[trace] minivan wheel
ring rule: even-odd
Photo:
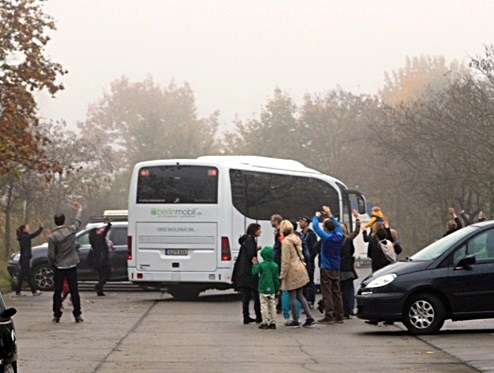
[[[437,297],[431,294],[416,294],[409,299],[405,306],[403,317],[403,322],[409,331],[411,333],[416,335],[421,334],[432,334],[437,333],[444,324],[445,316],[445,307],[441,300]]]
[[[46,263],[40,263],[33,268],[33,274],[36,285],[38,289],[47,291],[48,290],[52,290],[54,285],[54,272],[52,268]]]

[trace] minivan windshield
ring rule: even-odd
[[[433,260],[439,257],[446,251],[456,242],[460,241],[471,233],[477,229],[471,226],[466,227],[458,230],[432,243],[409,258],[413,261],[424,261]]]

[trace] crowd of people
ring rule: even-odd
[[[309,327],[317,323],[314,316],[316,294],[314,280],[316,265],[320,267],[321,289],[323,301],[319,303],[318,308],[324,315],[318,322],[327,324],[342,323],[345,318],[350,319],[354,314],[354,290],[353,281],[357,276],[354,267],[354,249],[353,241],[360,231],[360,221],[358,212],[352,211],[356,226],[352,233],[333,215],[329,206],[322,206],[322,211],[316,211],[312,218],[304,216],[294,221],[283,219],[278,213],[271,216],[271,224],[274,230],[274,239],[273,246],[259,247],[256,240],[261,234],[261,226],[256,223],[250,224],[245,235],[240,238],[240,252],[235,264],[232,278],[235,288],[242,293],[242,302],[243,324],[259,323],[259,329],[276,329],[275,313],[282,313],[285,320],[285,326],[292,328]],[[250,316],[249,306],[250,300],[254,301],[255,318]],[[306,315],[303,323],[299,322],[302,311]],[[258,257],[259,251],[263,260],[259,264]]]
[[[272,246],[260,247],[257,242],[262,233],[261,225],[253,223],[248,226],[246,234],[239,238],[240,250],[234,266],[232,278],[234,287],[242,293],[243,324],[258,323],[260,329],[276,329],[276,313],[282,313],[287,327],[294,328],[311,326],[317,323],[313,315],[316,299],[316,287],[314,283],[316,264],[320,270],[320,285],[322,296],[317,308],[324,316],[317,322],[325,324],[341,323],[355,315],[354,280],[358,277],[354,267],[354,239],[362,232],[364,242],[368,244],[367,255],[371,260],[371,271],[376,271],[396,261],[402,252],[396,230],[390,228],[388,220],[379,207],[373,207],[370,221],[362,227],[357,210],[352,212],[355,226],[352,232],[333,215],[329,206],[322,206],[322,210],[315,212],[312,218],[305,216],[293,221],[284,219],[278,214],[271,215],[271,224],[274,230],[274,241]],[[78,323],[83,322],[78,288],[77,269],[79,258],[76,247],[75,235],[81,224],[82,206],[75,201],[76,214],[72,225],[65,225],[65,214],[59,213],[54,216],[55,228],[48,237],[48,260],[54,271],[53,323],[60,322],[65,297],[70,293],[74,319]],[[105,226],[91,229],[89,236],[92,252],[92,265],[98,273],[99,280],[95,288],[97,296],[104,296],[103,288],[112,273],[108,255],[113,246],[107,237],[112,222],[108,219]],[[18,296],[22,296],[21,290],[23,282],[27,280],[34,296],[42,294],[36,287],[30,265],[31,255],[31,240],[43,232],[43,224],[32,234],[28,225],[20,225],[16,231],[20,247],[20,271],[15,289]],[[473,222],[463,210],[459,215],[452,206],[448,211],[450,218],[447,222],[445,236]],[[487,220],[485,214],[481,210],[474,222]],[[251,317],[249,307],[253,300],[255,317]],[[303,324],[299,320],[303,309],[306,318]],[[262,260],[258,261],[258,252]]]
[[[320,270],[320,285],[322,296],[317,308],[324,316],[316,322],[324,324],[341,323],[355,315],[354,289],[354,280],[358,278],[354,265],[354,256],[355,252],[354,239],[362,232],[363,240],[367,245],[367,255],[371,261],[371,270],[374,272],[397,261],[403,250],[399,242],[397,230],[390,228],[388,219],[378,206],[373,206],[370,220],[365,225],[361,225],[358,212],[354,210],[352,214],[355,226],[352,232],[333,215],[329,206],[322,206],[322,210],[315,212],[313,217],[300,217],[297,221],[284,220],[278,213],[271,216],[271,224],[274,230],[274,239],[273,246],[259,247],[256,240],[261,234],[261,226],[256,223],[251,224],[239,241],[241,246],[239,256],[235,264],[233,279],[235,288],[242,293],[243,324],[258,323],[260,329],[276,329],[275,313],[282,313],[287,327],[296,328],[302,326],[309,327],[316,323],[313,315],[315,303],[315,294],[314,273],[317,265]],[[453,208],[448,208],[450,218],[447,223],[445,236],[472,222],[464,211],[458,216]],[[254,301],[255,318],[250,317],[248,303]],[[482,221],[486,219],[481,211],[475,221]],[[304,324],[299,321],[302,310],[306,317]],[[258,261],[258,251],[264,261]]]

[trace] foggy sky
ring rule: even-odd
[[[384,73],[404,67],[406,56],[444,55],[449,63],[453,58],[461,61],[482,53],[483,45],[494,42],[494,2],[477,0],[460,1],[410,0],[371,1],[221,0],[48,0],[43,9],[56,20],[57,28],[47,49],[48,54],[55,62],[59,62],[70,72],[61,79],[66,88],[51,100],[46,94],[39,97],[41,116],[55,120],[64,119],[70,124],[84,120],[88,105],[100,99],[104,91],[109,91],[110,82],[124,75],[132,81],[141,81],[149,76],[163,86],[173,80],[179,85],[188,81],[195,93],[199,116],[206,116],[220,109],[220,123],[230,123],[236,114],[245,120],[258,113],[277,86],[300,103],[305,92],[320,93],[339,87],[354,93],[375,93],[384,84]]]

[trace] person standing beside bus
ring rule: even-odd
[[[107,235],[112,225],[110,220],[108,217],[106,227],[94,228],[89,232],[89,239],[94,255],[94,266],[98,274],[98,282],[95,287],[96,292],[98,296],[106,296],[102,289],[111,276],[111,267],[109,257],[109,248]]]
[[[257,258],[257,252],[261,249],[257,244],[257,239],[261,234],[261,226],[256,223],[251,223],[248,227],[245,235],[239,238],[239,242],[241,246],[237,260],[236,260],[232,276],[232,281],[235,288],[240,290],[242,297],[243,324],[248,324],[253,322],[260,323],[262,322],[261,308],[258,287],[258,275],[252,275],[253,258]],[[254,301],[254,308],[256,319],[250,317],[249,308],[250,299]]]
[[[312,222],[312,226],[317,235],[321,238],[320,264],[321,270],[321,290],[324,301],[325,316],[319,322],[328,324],[337,323],[343,323],[343,309],[340,285],[340,251],[344,239],[340,224],[336,218],[332,215],[328,206],[323,206],[323,211],[329,218],[323,221],[324,230],[319,227],[319,219],[321,212],[316,212]]]
[[[20,271],[18,275],[18,279],[16,287],[16,295],[21,297],[22,284],[25,278],[28,281],[33,295],[36,296],[43,294],[36,287],[31,269],[30,262],[32,255],[32,249],[31,240],[41,234],[44,226],[40,224],[40,226],[38,230],[31,234],[29,231],[29,225],[23,225],[19,226],[16,232],[17,238],[19,242],[20,248],[20,258],[19,262],[20,266]]]
[[[67,226],[65,224],[65,215],[62,213],[58,213],[54,216],[54,220],[56,227],[48,238],[48,261],[54,270],[54,283],[53,310],[54,316],[52,321],[59,324],[62,314],[61,308],[62,302],[61,292],[62,294],[64,280],[67,279],[69,286],[73,308],[73,315],[77,323],[83,322],[81,315],[81,307],[78,286],[77,265],[80,261],[76,248],[76,233],[81,223],[82,207],[77,201],[72,204],[77,211],[74,220],[74,224]]]
[[[341,222],[342,231],[345,238],[342,245],[340,253],[340,282],[343,304],[343,315],[346,319],[350,319],[354,314],[354,298],[355,294],[354,285],[354,281],[356,274],[354,267],[354,255],[355,249],[353,241],[356,238],[360,231],[361,225],[358,212],[354,209],[352,213],[355,220],[355,228],[353,232],[349,233],[346,224]]]
[[[280,269],[281,267],[281,243],[280,236],[281,238],[280,229],[280,225],[282,220],[282,216],[278,214],[273,214],[270,219],[270,223],[274,230],[273,232],[274,238],[273,250],[274,260]],[[278,298],[276,307],[277,313],[282,313],[282,301],[283,297],[282,295]]]
[[[288,291],[290,299],[290,307],[293,319],[285,324],[287,327],[296,328],[300,327],[297,313],[296,300],[299,300],[305,312],[307,318],[303,326],[308,327],[316,324],[306,299],[303,294],[303,288],[309,282],[309,278],[307,272],[303,255],[302,242],[299,236],[295,234],[292,223],[287,220],[283,220],[280,225],[280,232],[283,236],[281,254],[281,271],[280,275],[281,285],[281,289]]]
[[[311,309],[314,307],[315,301],[316,288],[314,283],[315,263],[315,258],[317,255],[316,248],[317,236],[313,230],[310,227],[311,220],[307,217],[301,217],[299,220],[299,224],[302,231],[303,237],[306,243],[309,250],[310,257],[307,261],[307,270],[309,277],[310,282],[305,286],[304,290],[304,294]]]

